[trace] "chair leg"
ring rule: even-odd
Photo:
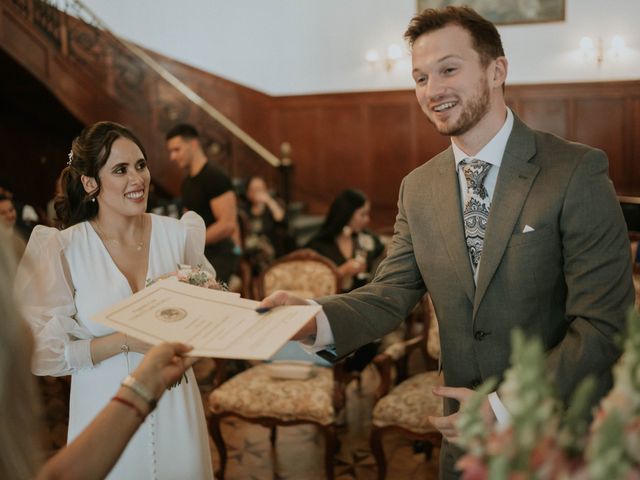
[[[383,446],[382,440],[383,430],[372,426],[370,437],[370,446],[371,450],[376,462],[378,473],[378,480],[384,480],[386,476],[386,463]]]
[[[271,427],[270,434],[270,440],[272,448],[275,448],[275,446],[277,438],[277,428],[275,425]]]
[[[336,431],[333,425],[322,427],[325,438],[325,464],[326,476],[327,480],[334,480],[334,457],[336,453],[337,438],[336,437]]]
[[[431,462],[433,455],[434,445],[431,441],[427,441],[425,447],[424,453],[427,460]]]
[[[215,477],[219,480],[224,480],[224,476],[226,467],[227,457],[227,450],[221,433],[220,424],[220,418],[214,415],[211,418],[209,423],[212,436],[217,448],[219,455],[220,462],[220,466],[219,470],[215,473]]]

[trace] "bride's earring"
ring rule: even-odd
[[[352,232],[352,229],[347,225],[345,225],[342,230],[342,233],[343,235],[348,237],[351,236]]]

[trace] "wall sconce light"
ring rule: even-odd
[[[595,61],[598,67],[601,67],[602,63],[607,59],[616,59],[620,57],[625,49],[625,43],[623,38],[619,35],[615,35],[611,39],[609,48],[605,50],[603,38],[597,36],[595,41],[590,37],[586,36],[581,39],[580,44],[580,49],[583,53],[584,57],[586,61]]]
[[[377,49],[373,48],[368,50],[365,56],[365,58],[368,64],[375,68],[380,65],[388,72],[391,72],[396,64],[403,56],[403,51],[401,47],[396,44],[392,44],[387,47],[385,54],[381,55]]]

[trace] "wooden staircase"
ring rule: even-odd
[[[79,1],[65,1],[65,12],[45,0],[0,0],[0,48],[40,81],[79,121],[86,125],[101,120],[111,120],[127,125],[139,136],[147,151],[154,181],[174,195],[178,194],[182,174],[175,165],[169,162],[164,139],[165,132],[175,124],[183,121],[193,123],[200,129],[205,149],[210,159],[214,160],[234,176],[262,175],[274,184],[283,184],[280,173],[273,165],[264,161],[265,155],[275,157],[254,141],[266,153],[260,156],[242,134],[253,140],[233,122],[222,124],[200,105],[191,98],[160,74],[143,58],[154,60],[152,52],[141,51],[142,58],[131,50],[140,48],[129,45],[109,32]],[[287,189],[285,172],[284,188]]]

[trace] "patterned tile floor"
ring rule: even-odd
[[[324,441],[322,436],[313,426],[305,425],[278,428],[276,448],[271,450],[268,429],[236,419],[228,419],[223,423],[222,433],[228,447],[226,480],[320,480],[325,478],[324,465]],[[374,389],[377,385],[377,376],[373,368],[369,367],[364,371],[361,389],[353,381],[348,388],[345,424],[339,431],[340,451],[335,455],[334,468],[336,480],[360,479],[364,480],[377,479],[377,471],[368,443]],[[388,480],[437,479],[439,450],[434,449],[432,460],[427,460],[423,453],[414,453],[413,442],[399,435],[390,434],[385,437],[384,446],[388,463]],[[43,434],[43,441],[51,453],[65,443],[68,402],[68,378],[40,377],[39,381],[43,394],[47,427]],[[218,468],[219,461],[216,448],[210,438],[214,469]],[[205,407],[207,395],[203,392]]]

